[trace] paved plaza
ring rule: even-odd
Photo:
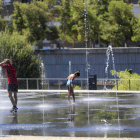
[[[117,139],[126,140],[136,140],[140,139],[140,102],[140,91],[130,91],[96,90],[75,90],[75,94],[76,100],[75,104],[68,104],[67,90],[19,90],[18,97],[18,108],[19,108],[17,113],[10,113],[11,104],[7,96],[7,90],[2,90],[0,98],[1,102],[0,108],[1,112],[0,117],[0,140],[39,140],[100,140],[104,139],[111,140],[119,140]],[[116,92],[118,93],[116,99]]]
[[[98,138],[94,137],[89,138],[85,137],[44,137],[40,136],[42,137],[36,136],[9,136],[11,137],[7,136],[9,137],[0,137],[0,140],[140,140],[140,138],[100,138],[96,137]]]

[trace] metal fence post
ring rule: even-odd
[[[38,80],[37,78],[37,89],[39,89]]]
[[[28,79],[26,79],[26,83],[27,89],[28,91]]]
[[[116,80],[117,84],[116,82],[117,88],[118,91],[118,80]]]
[[[81,82],[81,89],[83,89],[82,79]]]
[[[130,78],[129,81],[129,90],[131,90]]]
[[[49,79],[48,81],[48,91],[49,89]]]
[[[8,89],[8,83],[6,83],[6,89]]]
[[[59,88],[60,91],[60,80],[58,80]]]

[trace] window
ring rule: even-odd
[[[30,1],[28,0],[22,0],[22,3],[28,3]]]
[[[11,20],[11,16],[4,16],[4,19],[8,19]]]
[[[4,0],[4,5],[11,5],[11,0]]]
[[[131,0],[131,3],[136,4],[138,4],[138,0]]]
[[[60,0],[57,0],[55,5],[60,5]]]

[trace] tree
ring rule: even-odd
[[[60,29],[61,37],[60,35],[61,38],[64,37],[63,40],[64,38],[63,49],[65,46],[66,38],[67,32],[68,34],[68,29],[70,24],[69,24],[71,19],[70,12],[70,0],[61,0],[60,6],[59,7],[60,13],[59,17],[60,23]]]
[[[102,20],[100,15],[98,15],[99,11],[97,6],[96,3],[98,1],[90,1],[89,5],[88,3],[88,9],[87,7],[88,11],[88,15],[87,19],[89,24],[89,41],[90,43],[89,43],[91,47],[91,43],[92,41],[94,44],[93,48],[94,46],[95,48],[96,42],[97,42],[99,38],[98,37],[98,33],[100,33],[100,25],[102,21]]]
[[[95,44],[95,40],[98,40],[99,47],[100,47],[101,41],[100,42],[101,38],[102,37],[100,37],[102,33],[102,25],[104,25],[103,20],[104,21],[107,21],[106,17],[106,13],[108,13],[108,9],[109,3],[113,0],[88,0],[91,2],[89,3],[92,8],[93,11],[94,9],[94,12],[97,17],[95,19],[95,15],[94,17],[95,21],[96,24],[97,23],[97,25],[96,25],[93,23],[92,24],[92,26],[94,33],[94,46]],[[103,37],[102,39],[104,40]],[[92,22],[93,22],[94,22],[93,20]],[[101,24],[102,22],[103,24]],[[93,32],[92,33],[93,35]]]
[[[104,21],[102,25],[102,35],[103,33],[102,38],[111,42],[113,41],[116,42],[117,40],[121,40],[123,45],[126,46],[126,41],[131,39],[132,34],[133,36],[132,27],[132,23],[134,16],[133,12],[132,11],[132,4],[128,4],[123,2],[124,1],[111,1],[109,4],[108,9],[108,13],[106,14],[107,20]],[[104,25],[106,28],[103,27]]]
[[[0,15],[1,15],[3,8],[2,9],[3,3],[3,2],[4,1],[0,0]]]
[[[59,38],[59,34],[58,30],[56,26],[52,25],[53,26],[49,26],[46,33],[46,36],[48,40],[55,40]]]
[[[75,38],[79,41],[82,42],[80,41],[85,41],[85,40],[87,36],[85,38],[85,24],[87,24],[87,18],[86,20],[87,16],[87,12],[86,10],[87,10],[85,6],[86,6],[86,3],[83,3],[83,0],[73,0],[75,1],[71,2],[71,23],[72,21],[71,28],[72,32],[71,32],[74,37]],[[86,14],[86,18],[85,16]]]
[[[139,41],[140,41],[140,17],[135,17],[133,21],[133,28],[132,26],[133,32],[133,37],[132,35],[131,39],[136,42]]]
[[[53,29],[51,32],[55,29],[54,28],[49,28],[48,30],[47,22],[52,21],[51,14],[51,10],[49,9],[49,5],[51,8],[52,4],[47,1],[42,2],[40,1],[34,1],[29,4],[30,3],[21,3],[15,2],[14,5],[15,10],[13,16],[12,14],[12,19],[13,29],[17,31],[22,35],[25,35],[27,40],[27,41],[33,43],[34,41],[37,45],[38,42],[42,42],[48,35],[47,34],[49,29],[49,31],[52,29]],[[54,39],[58,36],[57,34]],[[52,1],[54,4],[54,0]]]
[[[61,25],[60,28],[61,34],[61,38],[64,37],[64,43],[63,48],[65,45],[65,41],[68,40],[69,42],[73,42],[72,48],[73,47],[74,49],[75,41],[85,41],[85,12],[84,8],[85,8],[83,1],[84,0],[73,0],[75,1],[67,0],[63,0],[61,1],[60,10],[61,11],[60,18]]]
[[[8,23],[8,20],[7,19],[3,19],[1,16],[2,10],[3,10],[2,5],[3,7],[3,2],[4,1],[0,0],[0,31],[4,31],[7,23]]]
[[[13,65],[14,65],[16,70],[16,74],[17,78],[39,78],[41,73],[40,67],[41,63],[41,60],[39,56],[37,58],[32,54],[34,54],[34,50],[33,46],[26,41],[26,37],[17,33],[13,33],[12,35],[6,32],[1,32],[0,35],[0,61],[5,60],[3,59],[8,58],[12,60]]]
[[[34,1],[29,4],[24,3],[24,4],[16,2],[15,1],[14,6],[15,10],[13,15],[12,16],[12,20],[14,28],[17,31],[21,34],[26,36],[29,43],[30,42],[39,41],[45,38],[47,28],[46,23],[49,16],[46,12],[47,7],[48,5],[42,2],[41,2]]]

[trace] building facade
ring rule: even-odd
[[[10,20],[11,18],[11,13],[12,15],[14,11],[14,7],[13,3],[17,1],[17,2],[26,3],[32,1],[30,0],[4,0],[3,6],[2,17],[2,18],[6,18]]]

